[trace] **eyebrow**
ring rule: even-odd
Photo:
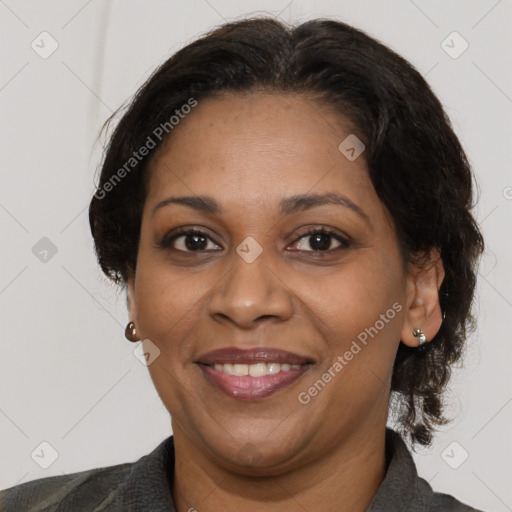
[[[356,213],[371,225],[369,217],[361,208],[347,197],[343,195],[335,193],[326,193],[324,194],[311,194],[295,195],[281,200],[280,205],[280,210],[283,215],[288,215],[300,211],[304,211],[316,207],[330,204],[337,205],[350,209]],[[222,209],[218,202],[211,196],[182,196],[180,197],[170,197],[161,201],[154,207],[152,216],[160,209],[171,204],[180,204],[191,208],[197,211],[210,214],[222,214]]]

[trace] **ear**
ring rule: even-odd
[[[134,276],[130,276],[126,282],[127,306],[129,321],[134,322],[137,330],[138,327],[137,310],[135,300],[135,280]]]
[[[429,342],[439,332],[443,319],[439,301],[439,296],[438,292],[445,275],[444,266],[438,249],[434,247],[429,254],[429,263],[423,269],[415,265],[409,266],[407,278],[407,304],[401,340],[406,346],[415,347],[419,345],[419,341],[413,334],[414,328],[421,328]]]

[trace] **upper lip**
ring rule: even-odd
[[[251,349],[243,349],[233,346],[211,351],[202,355],[198,358],[197,362],[208,365],[232,363],[235,364],[255,364],[261,362],[270,363],[291,364],[298,364],[313,363],[314,361],[309,357],[274,348],[264,347],[259,347]]]

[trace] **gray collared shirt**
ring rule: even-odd
[[[83,471],[66,475],[52,476],[31,481],[0,491],[0,512],[143,512],[176,512],[169,484],[173,480],[174,466],[174,438],[170,436],[159,444],[153,451],[134,462]],[[386,450],[387,472],[383,481],[366,512],[483,512],[460,502],[452,496],[434,492],[428,482],[418,476],[413,459],[401,437],[389,427],[386,431]]]

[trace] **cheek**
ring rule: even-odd
[[[181,331],[194,315],[202,291],[201,286],[193,276],[187,275],[182,275],[178,272],[171,272],[170,267],[140,255],[137,267],[135,291],[136,289],[136,298],[138,325],[140,333],[145,337],[161,342]]]
[[[333,343],[346,343],[347,339],[355,337],[366,328],[374,325],[379,319],[381,314],[385,314],[401,296],[400,291],[400,273],[396,264],[391,265],[373,251],[357,253],[351,261],[347,261],[338,269],[330,271],[322,276],[317,275],[313,278],[297,274],[298,287],[301,291],[301,300],[310,311],[312,317],[318,318],[320,326],[324,326],[326,331],[326,337],[331,338]],[[395,317],[397,307],[386,316]]]
[[[325,359],[321,373],[328,379],[332,378],[334,384],[324,397],[336,411],[341,407],[350,408],[352,412],[371,405],[377,395],[389,388],[393,363],[400,336],[403,311],[400,268],[397,264],[389,265],[375,253],[367,252],[364,256],[358,255],[357,260],[318,282],[319,286],[313,288],[310,283],[303,297],[308,307],[311,320],[325,341]]]

